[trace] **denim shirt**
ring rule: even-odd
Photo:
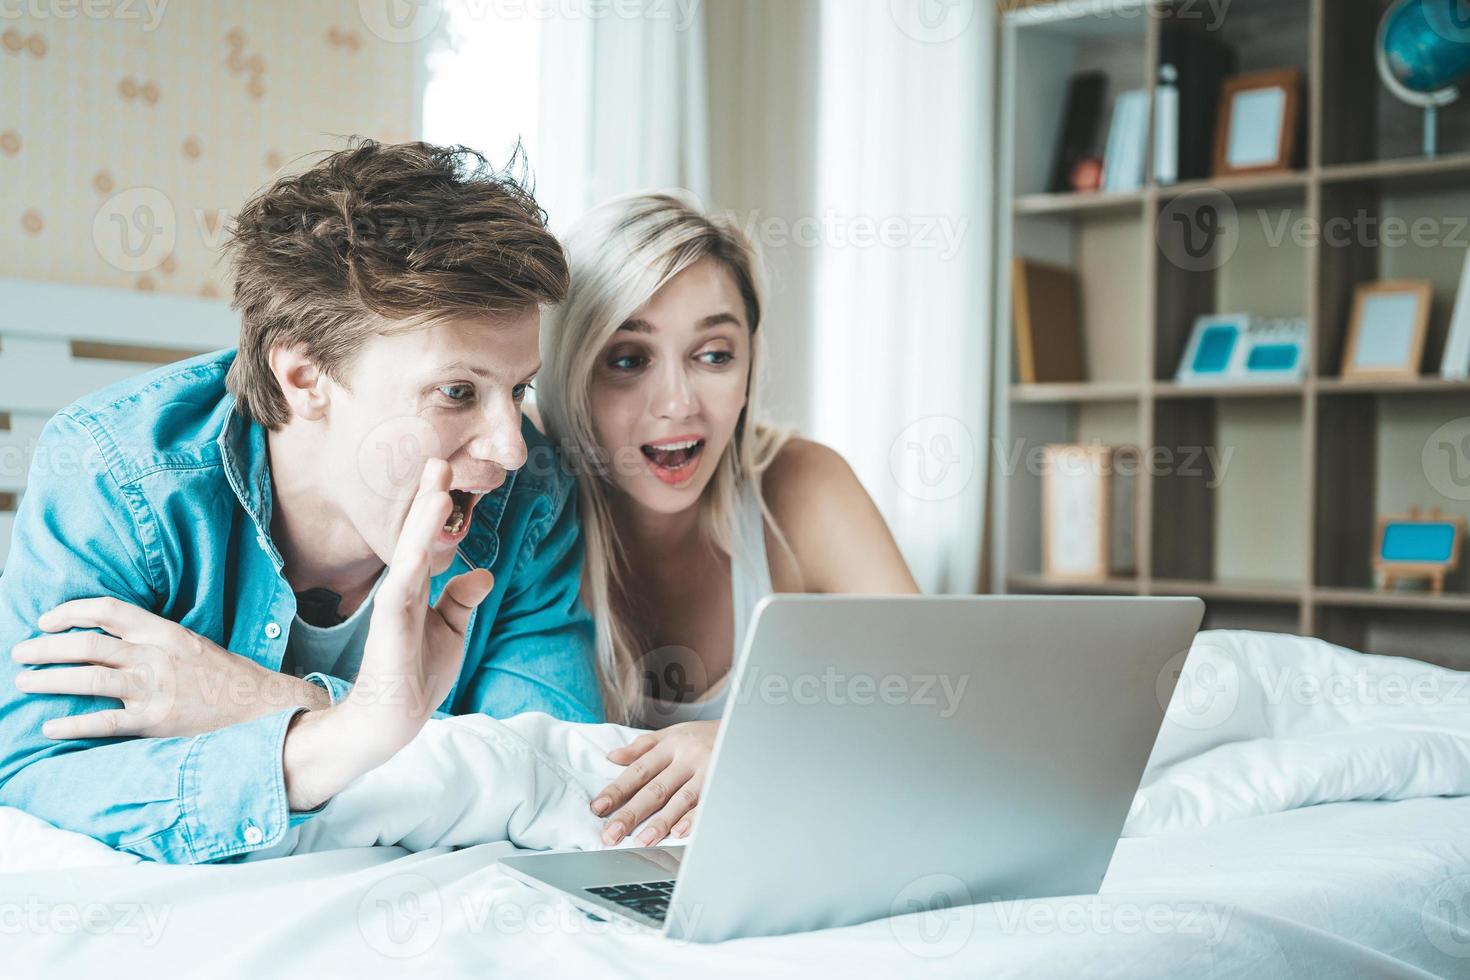
[[[280,671],[297,602],[269,533],[272,502],[265,429],[240,415],[224,385],[233,349],[175,364],[84,398],[52,417],[37,443],[0,591],[0,802],[147,859],[178,863],[220,861],[272,846],[290,826],[310,816],[288,812],[281,762],[286,729],[297,707],[193,737],[51,740],[41,733],[45,720],[119,706],[108,697],[21,694],[13,680],[22,668],[2,653],[39,633],[39,615],[68,600],[108,595],[163,616],[268,669]],[[579,597],[582,551],[573,480],[556,461],[550,445],[527,421],[528,464],[480,502],[454,565],[432,582],[431,601],[471,562],[494,572],[494,590],[471,617],[461,673],[440,711],[498,716],[538,710],[566,720],[602,721],[603,711],[595,675],[593,627]],[[336,701],[350,688],[350,679],[316,676]]]

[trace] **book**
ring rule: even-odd
[[[1177,75],[1178,98],[1177,157],[1176,179],[1183,181],[1209,178],[1212,172],[1216,122],[1223,82],[1237,71],[1235,51],[1220,40],[1216,34],[1181,24],[1166,24],[1161,32],[1160,47],[1160,78],[1166,68],[1172,67]]]
[[[1022,384],[1077,382],[1085,380],[1079,316],[1080,307],[1078,282],[1074,270],[1016,257],[1012,261],[1012,305],[1017,377]]]
[[[1445,379],[1470,380],[1470,251],[1467,251],[1466,260],[1451,319],[1441,366],[1441,374]]]
[[[1100,124],[1107,78],[1102,72],[1075,73],[1070,79],[1063,117],[1063,125],[1059,134],[1047,190],[1052,193],[1072,192],[1071,177],[1078,161],[1096,153],[1097,131]]]
[[[1107,150],[1105,154],[1103,189],[1110,192],[1123,192],[1140,189],[1144,178],[1148,118],[1148,92],[1138,89],[1120,93],[1115,101]]]

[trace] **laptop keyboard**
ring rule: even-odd
[[[662,922],[666,917],[670,898],[674,889],[675,879],[588,888],[587,892],[647,917]]]

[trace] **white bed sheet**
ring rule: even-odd
[[[586,797],[606,779],[605,748],[629,737],[615,726],[569,726],[531,715],[503,724],[480,718],[434,724],[408,752],[358,783],[272,853],[281,856],[234,866],[193,868],[145,864],[10,810],[0,817],[0,939],[7,977],[99,970],[111,977],[199,972],[211,976],[374,976],[413,970],[452,976],[797,976],[1470,977],[1470,709],[1464,676],[1411,661],[1366,656],[1310,640],[1243,633],[1205,633],[1196,644],[1102,892],[1098,896],[966,905],[809,934],[695,947],[597,922],[498,873],[493,859],[524,846],[596,846]],[[893,900],[899,914],[960,884],[932,875]],[[1347,698],[1314,694],[1346,684],[1355,692]]]
[[[1123,841],[1099,896],[984,905],[910,915],[819,933],[700,946],[666,941],[593,921],[495,871],[494,858],[514,848],[507,843],[408,854],[398,848],[345,849],[222,868],[143,865],[5,876],[0,882],[0,904],[24,903],[41,927],[20,933],[5,924],[6,975],[156,976],[187,972],[210,976],[373,977],[391,975],[530,977],[914,977],[1461,977],[1470,972],[1470,798],[1328,805],[1243,820],[1208,829]],[[83,916],[103,925],[89,934]]]

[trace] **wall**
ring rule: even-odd
[[[796,244],[789,235],[762,235],[762,227],[791,227],[798,219],[816,214],[818,0],[706,0],[711,206],[734,212],[762,245],[770,280],[764,317],[768,354],[764,401],[770,418],[808,430],[812,422],[812,298],[817,259],[816,249]]]
[[[309,152],[342,146],[342,136],[356,134],[394,141],[409,139],[416,129],[418,98],[414,44],[385,40],[366,27],[356,3],[289,0],[158,1],[10,3],[0,14],[0,276],[224,297],[229,289],[216,253],[228,218],[250,195]]]

